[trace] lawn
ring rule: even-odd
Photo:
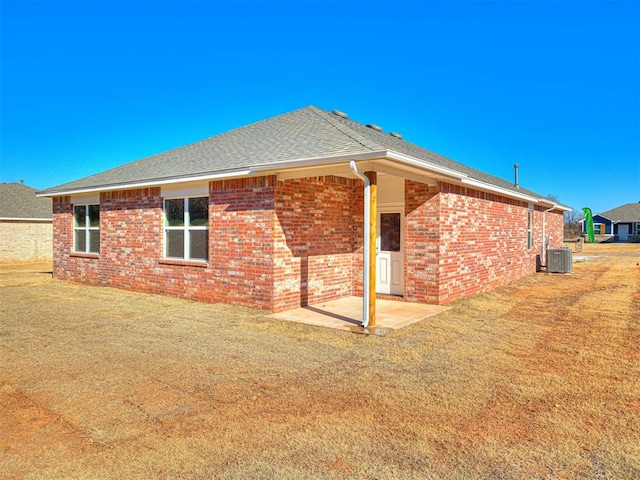
[[[453,303],[450,310],[383,337],[361,335],[267,318],[261,311],[85,286],[53,280],[46,267],[0,266],[0,478],[139,479],[333,478],[337,479],[522,478],[640,479],[640,244],[588,245],[570,275],[540,273],[496,291]]]

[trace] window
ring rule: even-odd
[[[73,209],[74,215],[74,251],[81,253],[99,253],[100,249],[100,207],[96,204],[91,204],[87,205],[74,205]]]
[[[207,260],[208,256],[208,197],[188,197],[186,198],[179,198],[165,199],[165,226],[164,230],[165,258],[192,260]]]
[[[380,233],[380,251],[401,252],[401,213],[380,213],[380,223],[379,227]]]
[[[606,230],[605,229],[605,224],[599,223],[594,223],[594,235],[604,235]]]

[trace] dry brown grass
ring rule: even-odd
[[[169,478],[625,478],[640,478],[640,245],[585,245],[586,261],[575,264],[572,275],[539,274],[494,292],[458,302],[449,311],[383,337],[370,337],[269,319],[257,311],[52,281],[45,268],[0,271],[0,478],[72,478],[76,479]]]

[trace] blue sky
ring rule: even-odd
[[[543,195],[554,194],[561,203],[577,209],[587,206],[598,213],[626,203],[640,201],[640,1],[243,1],[24,1],[1,0],[1,107],[0,182],[20,181],[41,190],[307,105],[347,112],[351,119],[401,133],[406,140],[491,174],[512,180],[514,162],[520,165],[520,184]]]

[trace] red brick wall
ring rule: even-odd
[[[106,192],[101,194],[101,242],[99,255],[73,254],[73,214],[69,196],[54,198],[54,274],[56,278],[96,285],[110,286],[148,293],[164,294],[206,302],[223,302],[267,309],[271,308],[272,272],[270,252],[273,223],[273,177],[267,178],[212,182],[210,186],[210,224],[209,261],[206,265],[196,262],[179,262],[163,259],[162,199],[159,188]]]
[[[328,176],[301,180],[277,181],[275,176],[216,181],[209,184],[209,260],[206,264],[163,260],[162,196],[159,187],[101,193],[101,255],[73,254],[73,216],[70,196],[54,198],[54,274],[56,278],[212,302],[223,302],[278,311],[362,292],[363,187],[360,181]],[[527,249],[527,204],[443,183],[433,187],[411,181],[405,181],[405,300],[441,304],[486,290],[534,272],[542,243],[542,210],[534,211],[533,248]],[[552,248],[562,247],[562,214],[545,213],[545,234],[553,236]]]
[[[539,208],[533,212],[532,234],[533,244],[531,248],[527,248],[528,207],[527,203],[462,187],[439,182],[438,189],[407,180],[406,185],[405,257],[406,261],[405,286],[405,296],[407,300],[442,304],[495,288],[535,272],[541,251],[542,239],[542,213]],[[545,234],[553,236],[552,248],[562,247],[562,214],[547,212],[546,217]]]
[[[72,276],[77,275],[75,266],[75,262],[71,262],[69,257],[73,244],[73,218],[72,207],[69,196],[53,197],[53,274],[56,278],[72,280]]]
[[[462,187],[440,184],[440,207],[441,214],[440,261],[440,302],[445,303],[464,297],[473,295],[517,279],[536,271],[536,250],[527,248],[527,226],[528,204]]]
[[[274,261],[274,310],[282,310],[347,296],[353,294],[353,269],[354,251],[361,242],[361,230],[362,216],[355,212],[358,187],[359,182],[338,177],[322,177],[278,182],[275,197],[275,211],[277,220],[274,231],[275,256]]]
[[[171,295],[181,296],[180,288],[174,281],[167,285],[162,285],[153,271],[162,255],[163,236],[162,225],[162,199],[160,195],[160,188],[145,188],[121,191],[103,192],[100,197],[100,259],[94,264],[98,265],[98,283],[111,286],[146,292],[159,293],[166,291]]]
[[[439,303],[439,292],[438,288],[440,271],[438,267],[440,234],[439,209],[439,200],[437,187],[430,187],[424,184],[408,180],[405,183],[405,242],[404,246],[405,260],[405,283],[404,288],[406,300],[425,303]]]
[[[274,241],[273,237],[274,225],[274,196],[276,181],[276,176],[243,179],[225,180],[210,183],[210,208],[209,263],[216,301],[268,309],[272,309]]]
[[[544,215],[545,223],[545,236],[552,236],[551,248],[562,248],[564,245],[564,217],[563,213],[553,212],[548,212],[544,213],[539,209],[535,212],[536,224],[539,225],[542,223],[542,218]],[[539,234],[538,245],[541,241],[541,226],[538,230]],[[535,240],[535,233],[534,238]]]

